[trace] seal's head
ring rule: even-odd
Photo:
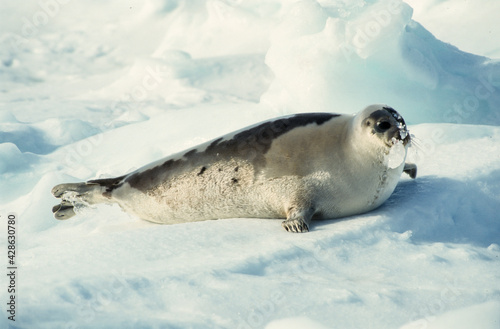
[[[399,142],[403,142],[403,146],[407,146],[410,142],[411,138],[405,122],[401,115],[392,108],[386,105],[371,105],[366,108],[354,118],[354,124],[356,129],[360,129],[363,134],[368,134],[376,137],[377,142],[389,148]]]

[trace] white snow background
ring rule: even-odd
[[[2,267],[7,268],[7,213],[17,213],[18,268],[16,322],[7,319],[7,275],[0,273],[1,328],[237,328],[267,328],[500,329],[500,46],[499,1],[431,0],[320,0],[316,1],[256,0],[160,0],[98,1],[44,0],[0,3],[0,234]],[[117,206],[95,206],[66,221],[55,221],[50,210],[57,202],[49,192],[58,183],[116,176],[220,135],[272,117],[299,112],[355,113],[372,103],[388,103],[404,116],[416,141],[408,157],[419,166],[416,181],[403,176],[393,196],[380,208],[364,215],[314,223],[308,234],[290,234],[281,229],[280,220],[233,219],[164,226],[144,222],[121,211]]]

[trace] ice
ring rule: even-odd
[[[407,137],[409,133],[407,129],[405,129],[406,127],[401,123],[398,124],[398,129],[400,129],[400,132],[399,132],[401,140],[403,140]]]
[[[392,145],[387,156],[387,166],[392,169],[398,168],[399,167],[404,163],[406,156],[406,149],[404,145],[402,140],[398,140],[394,137],[392,140]]]
[[[316,328],[498,328],[500,213],[500,67],[498,45],[498,2],[484,0],[473,2],[426,0],[290,1],[286,0],[98,1],[44,0],[24,3],[2,1],[0,9],[0,220],[12,211],[18,213],[18,305],[15,324],[7,319],[6,307],[0,313],[0,328],[269,328],[301,327]],[[411,181],[405,174],[388,202],[372,212],[335,221],[314,221],[308,234],[290,234],[281,229],[280,220],[243,218],[163,226],[139,220],[115,206],[103,205],[78,210],[78,215],[66,221],[55,221],[50,209],[59,201],[49,193],[56,184],[122,175],[164,157],[269,118],[301,112],[354,113],[375,102],[391,105],[402,115],[409,127],[399,126],[402,140],[409,128],[413,141],[405,160],[403,143],[397,139],[386,158],[389,168],[401,167],[405,161],[418,164],[418,178]],[[9,298],[5,279],[1,279],[0,300],[4,303]],[[5,238],[7,225],[0,225],[0,235]]]

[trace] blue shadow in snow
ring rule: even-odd
[[[417,242],[435,242],[468,243],[479,246],[486,247],[494,243],[500,245],[500,169],[472,180],[462,181],[447,178],[428,176],[418,178],[414,181],[402,181],[389,199],[377,212],[382,212],[390,217],[389,224],[392,230],[399,232],[412,231],[412,241]]]

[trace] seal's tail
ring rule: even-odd
[[[61,203],[53,207],[52,210],[56,219],[63,220],[71,218],[75,215],[75,207],[82,207],[94,204],[109,202],[111,197],[111,192],[124,177],[119,177],[117,178],[92,180],[87,182],[75,183],[60,184],[54,187],[51,192],[57,198],[61,198]]]

